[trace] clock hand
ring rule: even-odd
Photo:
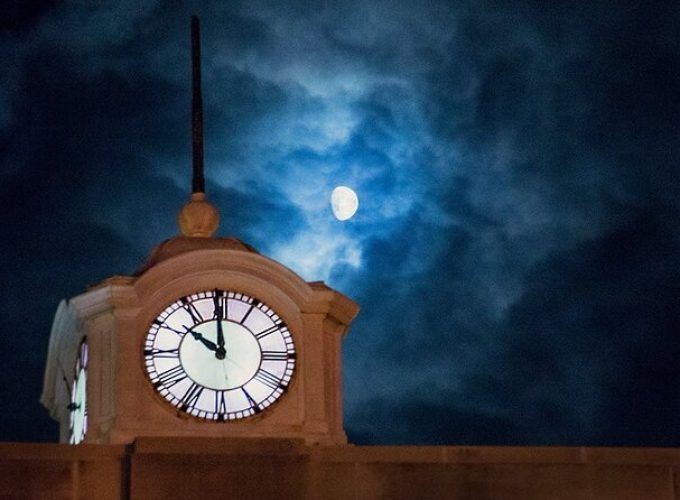
[[[218,350],[217,346],[211,341],[204,338],[200,333],[196,332],[185,325],[183,325],[186,331],[191,334],[194,338],[202,343],[210,350],[214,352]]]
[[[215,350],[215,357],[220,360],[221,360],[225,359],[226,355],[226,350],[224,347],[220,346]]]
[[[216,323],[217,323],[217,344],[221,347],[223,348],[225,346],[225,342],[222,323],[221,319],[218,319]]]
[[[215,357],[221,360],[225,358],[226,356],[225,342],[222,323],[221,318],[218,318],[217,322],[217,341],[218,347],[215,352]]]

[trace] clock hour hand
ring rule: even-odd
[[[204,338],[199,332],[196,332],[188,327],[183,325],[187,332],[191,334],[194,338],[202,343],[210,350],[214,352],[218,350],[216,344],[209,340]]]

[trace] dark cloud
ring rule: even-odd
[[[22,33],[29,30],[39,22],[42,17],[59,3],[57,0],[4,0],[2,4],[3,15],[0,21],[0,33]]]
[[[457,409],[450,401],[437,401],[427,400],[416,394],[405,394],[403,402],[392,405],[380,399],[374,400],[357,412],[356,419],[347,425],[347,433],[351,442],[361,444],[438,445],[474,445],[480,442],[503,444],[511,444],[515,442],[517,434],[514,424],[500,417]]]
[[[0,242],[3,320],[14,334],[1,338],[2,353],[10,353],[2,395],[19,417],[2,422],[0,439],[51,439],[54,429],[37,403],[51,318],[59,299],[81,293],[86,285],[110,275],[132,273],[155,244],[177,233],[175,216],[187,197],[190,155],[188,15],[202,15],[208,194],[222,212],[221,234],[238,236],[311,280],[323,279],[363,305],[344,348],[346,426],[358,443],[559,444],[677,445],[678,398],[674,395],[678,294],[678,185],[680,45],[677,4],[501,2],[425,3],[347,1],[322,4],[261,2],[119,3],[109,8],[84,3],[10,2],[0,26],[0,195],[5,238]],[[361,201],[356,218],[342,224],[332,218],[327,202],[331,189],[340,183],[356,189]]]

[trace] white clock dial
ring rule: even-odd
[[[88,348],[86,338],[80,344],[78,355],[76,360],[74,377],[72,385],[71,398],[68,408],[70,412],[70,436],[69,440],[70,444],[77,444],[83,441],[87,431],[87,382]]]
[[[283,320],[271,307],[252,297],[238,292],[215,289],[196,293],[179,299],[164,309],[152,323],[145,341],[144,356],[147,373],[155,389],[162,397],[181,411],[202,419],[224,421],[245,418],[262,412],[284,394],[290,383],[295,366],[296,352],[291,334]]]

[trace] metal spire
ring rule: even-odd
[[[219,224],[219,213],[215,206],[206,200],[203,158],[203,117],[201,83],[200,50],[200,30],[198,17],[193,15],[191,19],[192,51],[192,150],[193,154],[192,173],[192,193],[191,200],[183,206],[178,216],[178,222],[182,236],[208,238],[214,234]]]
[[[201,80],[200,28],[199,18],[194,14],[191,19],[192,53],[192,129],[193,163],[192,193],[205,193],[205,186],[203,156],[203,110]]]

